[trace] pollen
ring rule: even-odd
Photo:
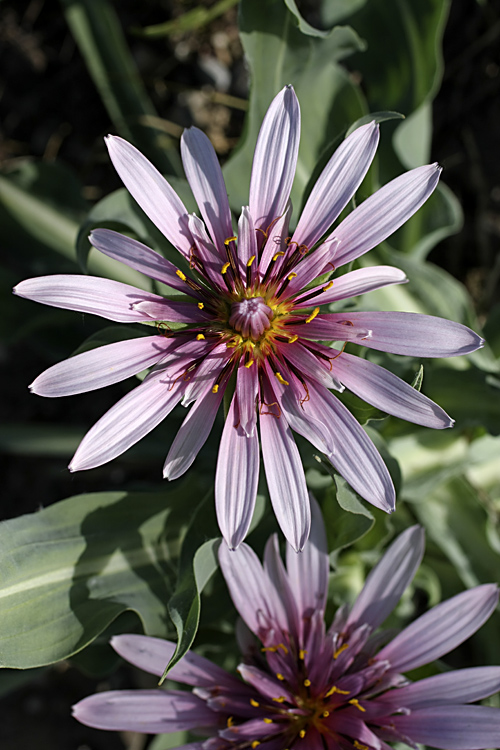
[[[269,724],[273,724],[272,719],[266,717],[266,718],[263,719],[264,723]]]
[[[234,718],[231,716],[227,718],[227,727],[229,728],[233,726],[234,722]]]
[[[255,260],[256,256],[254,254],[247,262],[247,267],[250,268]]]
[[[288,343],[293,343],[299,339],[298,334],[297,336],[296,334],[289,337]]]
[[[311,686],[311,682],[310,680],[306,678],[303,682],[303,683],[305,687],[309,687]]]
[[[229,261],[228,261],[222,266],[221,273],[224,275],[227,271],[230,266],[231,265]]]
[[[348,645],[347,643],[343,643],[333,654],[333,658],[336,660],[348,647]]]
[[[187,278],[185,274],[179,269],[176,270],[176,274],[182,281],[186,281]]]
[[[219,385],[217,384],[215,384],[212,389],[212,393],[216,394],[217,393],[219,389]]]
[[[325,695],[325,697],[329,697],[334,694],[344,695],[348,695],[350,691],[340,689],[333,685]]]
[[[302,649],[299,652],[299,658],[300,660],[304,660],[305,656],[307,652],[306,650]]]
[[[254,363],[254,360],[252,359],[250,359],[246,364],[245,362],[245,366],[248,370]]]
[[[283,251],[279,251],[274,255],[273,259],[272,257],[273,262],[277,261],[277,260],[280,256],[284,256],[285,253]]]
[[[231,236],[233,237],[226,238],[224,241],[224,243],[226,246],[229,245],[230,242],[235,241],[237,240],[237,236]]]
[[[201,311],[204,307],[204,303],[200,302],[199,302],[197,306]]]
[[[349,702],[350,704],[355,706],[357,708],[362,712],[366,712],[366,709],[359,703],[358,699],[351,699]]]
[[[320,308],[318,307],[316,307],[311,314],[305,321],[306,324],[311,322],[319,313],[320,312]]]
[[[261,744],[260,741],[256,740],[254,740],[251,744],[251,748],[254,750]]]
[[[283,681],[284,681],[285,678],[284,678],[283,674],[279,673],[276,673],[276,676],[278,680]]]
[[[198,340],[204,340],[205,338],[205,336],[201,333],[196,336],[197,341]]]
[[[293,272],[289,274],[287,278],[288,278],[289,282],[290,281],[297,276],[297,273]]]
[[[286,697],[284,696],[280,696],[278,697],[274,697],[272,700],[278,703],[282,703],[286,701]]]
[[[303,728],[301,731],[300,729],[299,735],[302,740],[305,737],[306,733],[306,732]]]
[[[275,375],[279,382],[283,385],[289,386],[289,382],[285,380],[279,372],[275,372]]]
[[[325,292],[332,288],[334,282],[332,281],[331,281],[325,285],[322,289],[323,292]]]
[[[353,744],[356,749],[357,750],[369,750],[369,748],[368,746],[361,743],[356,740],[353,743]]]
[[[326,710],[321,714],[322,718],[328,718],[328,717],[330,714],[331,713],[327,710]]]
[[[250,699],[250,704],[254,707],[259,707],[260,703],[253,699]]]

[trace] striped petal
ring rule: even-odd
[[[500,711],[495,708],[483,706],[464,706],[431,707],[416,711],[407,716],[390,716],[390,722],[397,731],[407,736],[416,742],[444,750],[480,750],[498,747],[500,735]]]
[[[372,267],[357,269],[305,293],[296,299],[293,307],[309,307],[313,304],[322,305],[368,293],[385,287],[389,285],[406,283],[408,280],[404,272],[391,266],[372,266]]]

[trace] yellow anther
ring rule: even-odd
[[[226,348],[235,348],[238,344],[239,343],[238,340],[234,340],[226,343]]]
[[[230,242],[235,241],[237,240],[237,236],[233,236],[224,240],[224,244],[227,246]]]
[[[254,364],[254,360],[252,359],[250,359],[246,364],[245,362],[245,366],[247,369],[249,368]]]
[[[343,643],[333,654],[333,658],[336,659],[348,648],[348,644],[347,643]]]
[[[229,716],[227,720],[227,727],[229,728],[233,726],[234,722],[234,720],[232,716]]]
[[[329,697],[334,694],[336,693],[340,695],[348,695],[350,691],[340,689],[335,686],[333,686],[325,695],[325,697]]]
[[[197,335],[196,339],[199,340],[204,340],[205,338],[205,336],[201,333]]]
[[[288,343],[293,343],[299,339],[298,335],[294,335],[289,338]]]
[[[279,258],[277,257],[284,256],[285,253],[282,251],[278,251],[273,257],[272,259],[274,263],[277,259]]]
[[[285,679],[283,675],[284,674],[278,673],[276,673],[276,676],[278,680],[283,681]]]
[[[264,723],[269,724],[273,724],[272,719],[268,718],[265,718],[263,719]]]
[[[197,306],[201,311],[204,307],[204,303],[200,302],[199,302]]]
[[[322,713],[322,718],[327,718],[330,714],[330,712],[326,710]]]
[[[297,273],[293,272],[289,274],[287,278],[288,278],[289,282],[290,281],[297,276]]]
[[[279,649],[281,648],[286,656],[288,654],[288,650],[286,646],[282,643],[279,643],[276,648]]]
[[[306,732],[303,728],[302,730],[300,730],[299,734],[300,738],[304,738],[306,734]]]
[[[186,275],[179,269],[176,270],[176,274],[182,281],[186,281]]]
[[[282,703],[286,701],[286,697],[284,696],[280,696],[278,697],[274,697],[272,700],[278,703]]]
[[[256,256],[254,255],[248,260],[246,265],[250,268],[255,260]]]
[[[250,704],[254,707],[259,707],[260,703],[253,699],[250,699]]]
[[[231,265],[229,261],[222,266],[221,273],[224,274],[228,271],[227,270],[230,266]]]
[[[320,312],[320,308],[318,307],[316,307],[311,314],[306,320],[306,324],[311,322],[319,313]]]
[[[311,682],[310,680],[306,678],[303,683],[305,687],[309,687],[311,686]]]
[[[270,647],[262,647],[261,650],[263,652],[267,652],[276,653],[278,648],[277,646],[274,646]]]
[[[349,701],[349,704],[353,705],[357,708],[362,712],[366,712],[366,709],[362,706],[360,704],[358,700],[359,699],[352,699]]]
[[[279,372],[275,372],[275,375],[279,382],[284,385],[289,385],[289,382],[285,380]]]
[[[353,743],[353,744],[356,749],[357,750],[369,750],[369,748],[368,746],[358,742],[356,739]]]
[[[216,394],[217,393],[219,389],[219,385],[217,384],[215,384],[212,389],[212,393]]]
[[[304,660],[305,656],[307,652],[306,650],[302,649],[299,652],[299,658],[300,660]]]
[[[333,285],[333,283],[335,282],[331,281],[325,285],[322,289],[323,292],[325,292],[329,290]]]
[[[251,748],[254,750],[261,744],[260,741],[254,740],[251,744]]]

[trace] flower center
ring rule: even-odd
[[[250,338],[256,342],[260,339],[264,332],[270,328],[273,312],[261,296],[234,302],[231,306],[229,324],[244,338]]]

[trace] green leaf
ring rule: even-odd
[[[352,545],[370,531],[375,521],[373,515],[343,478],[335,474],[333,486],[327,490],[325,500],[322,507],[327,533],[328,543],[328,550],[335,553]]]
[[[423,384],[424,369],[423,365],[420,365],[419,369],[415,375],[415,376],[411,384],[413,388],[420,392]]]
[[[182,174],[179,155],[173,142],[163,131],[155,131],[144,118],[155,116],[156,112],[139,76],[134,60],[129,50],[117,15],[112,5],[106,0],[61,0],[66,19],[96,87],[112,121],[119,134],[136,145],[162,172]]]
[[[203,27],[224,13],[236,4],[239,0],[220,0],[209,8],[199,6],[165,23],[149,26],[143,29],[137,28],[131,29],[136,35],[148,38],[157,38],[196,30]]]
[[[0,635],[0,665],[21,669],[45,665],[71,656],[89,644],[122,612],[129,610],[137,613],[147,634],[164,637],[171,631],[166,604],[171,594],[175,576],[174,567],[179,551],[178,537],[190,510],[185,497],[193,492],[193,486],[184,484],[181,488],[157,493],[132,493],[120,492],[98,493],[73,497],[35,513],[0,523],[0,565],[2,624]]]
[[[297,26],[297,17],[287,8],[282,0],[243,0],[240,6],[240,23],[241,37],[251,74],[252,86],[244,134],[238,148],[225,165],[224,172],[231,204],[238,213],[242,205],[247,205],[251,166],[258,133],[264,116],[273,97],[287,84],[293,84],[301,106],[302,132],[296,175],[291,199],[296,208],[301,205],[304,190],[323,150],[367,111],[362,94],[338,61],[363,45],[349,27],[337,27],[324,38],[304,34]]]
[[[447,367],[436,367],[429,370],[426,377],[426,389],[427,395],[441,405],[456,421],[456,428],[479,426],[485,427],[491,435],[500,435],[500,379],[493,375],[482,372],[476,368],[472,368],[466,371],[453,370]]]
[[[392,111],[383,111],[379,112],[372,112],[364,115],[353,123],[348,129],[346,133],[346,137],[353,133],[358,128],[371,122],[380,123],[393,120],[404,120],[405,116],[398,112]]]
[[[211,490],[195,511],[183,542],[180,556],[179,571],[175,591],[168,604],[169,613],[177,631],[178,639],[176,649],[160,680],[161,685],[168,672],[190,649],[197,632],[200,618],[200,594],[206,584],[218,567],[217,550],[220,543],[219,533],[214,510],[213,494]],[[207,539],[210,534],[217,537]]]

